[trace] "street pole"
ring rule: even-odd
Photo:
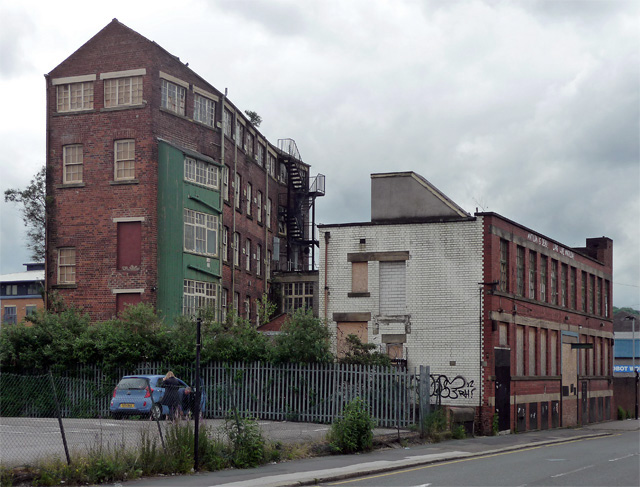
[[[201,318],[197,318],[196,323],[196,359],[195,382],[194,414],[195,418],[194,433],[194,470],[199,471],[199,423],[200,411],[201,395],[202,393],[200,385],[200,359],[201,337]]]

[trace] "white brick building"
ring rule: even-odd
[[[326,319],[335,338],[334,343],[337,353],[342,353],[343,342],[348,334],[357,334],[363,341],[377,344],[380,350],[394,358],[406,360],[409,367],[429,364],[432,374],[442,374],[451,379],[460,375],[466,384],[458,390],[455,405],[478,406],[480,401],[481,323],[481,285],[483,278],[482,246],[483,242],[481,218],[472,217],[448,199],[427,181],[414,173],[372,174],[372,222],[320,226],[320,277],[319,315]],[[377,198],[385,198],[385,203],[376,207]]]

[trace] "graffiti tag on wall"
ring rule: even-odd
[[[441,398],[454,399],[466,399],[473,398],[473,395],[476,388],[473,380],[468,381],[462,376],[457,376],[451,379],[445,375],[431,375],[431,389],[430,394]]]

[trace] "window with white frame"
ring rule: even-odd
[[[223,229],[223,259],[225,262],[228,261],[228,227],[225,226]]]
[[[215,215],[207,214],[184,208],[184,251],[214,256],[217,255],[218,241],[218,217]]]
[[[236,173],[235,177],[234,188],[234,192],[235,208],[239,210],[241,209],[241,194],[240,196],[241,188],[241,177],[240,175]]]
[[[247,130],[246,141],[246,151],[249,155],[253,156],[254,152],[254,135]]]
[[[218,167],[212,164],[207,163],[200,160],[193,159],[189,157],[185,157],[184,164],[184,176],[186,181],[190,181],[214,189],[219,189],[219,176]]]
[[[214,126],[215,112],[215,102],[212,100],[198,94],[194,94],[194,120],[202,123],[212,127]]]
[[[251,268],[251,241],[250,239],[246,239],[245,244],[245,270],[250,272]]]
[[[208,308],[216,309],[217,293],[217,287],[215,283],[184,279],[183,284],[183,314],[189,316],[193,316],[197,315],[198,311]]]
[[[267,253],[267,257],[265,267],[265,276],[268,281],[271,277],[271,268],[272,252],[268,250]]]
[[[185,109],[186,89],[183,87],[163,79],[161,81],[161,106],[164,108],[180,115],[185,115]]]
[[[93,109],[93,98],[94,94],[93,81],[85,82],[62,84],[57,85],[57,112],[63,112],[87,110]]]
[[[72,247],[67,248],[58,248],[58,284],[75,284],[76,280],[76,249]]]
[[[63,175],[63,183],[81,183],[83,180],[83,146],[79,144],[71,145],[63,146],[63,162],[64,166]]]
[[[293,283],[284,283],[284,309],[287,313],[292,312],[300,308],[313,309],[313,294],[314,288],[312,282],[297,282]]]
[[[244,144],[246,143],[245,138],[245,128],[243,124],[238,120],[236,120],[236,140],[237,142],[239,147],[244,149]]]
[[[119,140],[115,141],[114,156],[114,167],[115,171],[114,178],[116,180],[129,180],[135,178],[135,140]]]
[[[272,202],[271,198],[268,198],[266,212],[266,222],[267,228],[271,229],[271,220],[272,206]]]
[[[265,146],[259,142],[257,150],[257,160],[258,164],[262,167],[264,167],[265,159]]]
[[[239,233],[235,232],[233,238],[233,262],[234,266],[239,266],[240,262],[240,257],[239,259],[240,251],[240,237]]]
[[[228,310],[228,290],[225,288],[222,289],[221,298],[221,321],[226,321]]]
[[[25,309],[26,315],[27,316],[29,316],[35,314],[37,311],[37,305],[26,305]]]
[[[245,319],[248,321],[250,321],[250,310],[251,312],[250,305],[250,296],[246,296],[244,303]]]
[[[258,243],[256,250],[256,273],[259,277],[261,275],[261,271],[262,267],[261,268],[262,260],[261,262],[262,254],[262,246]]]
[[[229,110],[225,108],[223,112],[223,117],[224,133],[227,137],[231,138],[232,137],[233,125],[233,113]]]
[[[287,167],[285,163],[281,162],[280,164],[279,171],[279,181],[285,184],[287,183]]]
[[[262,224],[262,192],[258,190],[256,200],[257,198],[257,221]]]
[[[233,308],[237,315],[241,314],[240,313],[239,306],[239,293],[237,292],[234,293],[233,302]]]
[[[109,79],[104,80],[104,104],[105,108],[121,106],[138,105],[142,103],[143,99],[143,89],[142,76],[134,76],[130,77]]]
[[[246,194],[246,212],[248,216],[251,216],[252,200],[252,185],[251,183],[247,183]]]
[[[268,171],[269,175],[275,178],[275,169],[276,161],[275,156],[270,153],[268,153],[267,161],[268,165]]]
[[[223,197],[225,201],[229,201],[229,167],[225,165],[222,169],[222,183]]]

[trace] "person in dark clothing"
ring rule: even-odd
[[[188,387],[184,389],[184,394],[182,398],[182,409],[184,416],[188,419],[193,416],[194,409],[195,403],[195,393]]]
[[[166,375],[163,382],[163,386],[165,389],[164,397],[162,399],[162,404],[167,406],[169,409],[169,419],[173,421],[176,416],[176,412],[178,412],[181,405],[179,390],[181,386],[180,381],[175,376],[171,370]]]

